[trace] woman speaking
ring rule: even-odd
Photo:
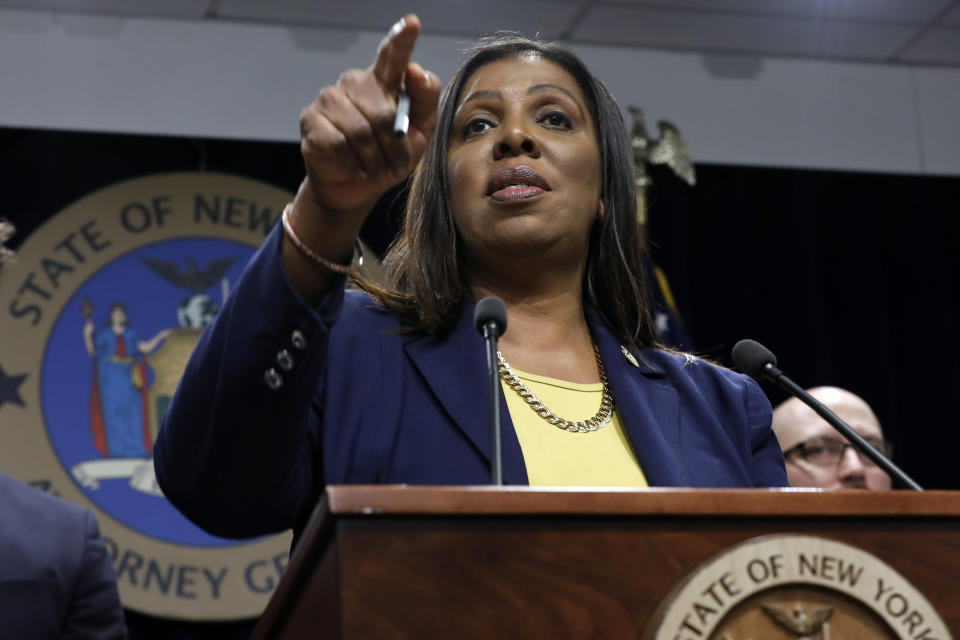
[[[324,485],[335,483],[485,484],[490,480],[485,351],[473,324],[474,301],[495,294],[506,304],[510,327],[500,341],[503,408],[503,472],[506,483],[539,485],[752,487],[786,485],[782,455],[770,427],[771,407],[757,385],[747,377],[657,345],[648,310],[629,141],[618,104],[576,56],[557,45],[510,36],[483,40],[471,51],[443,93],[438,78],[410,60],[419,29],[419,20],[411,14],[392,27],[369,69],[347,71],[301,114],[301,148],[307,174],[294,200],[253,260],[190,360],[155,445],[155,466],[164,494],[192,520],[217,536],[244,537],[303,527]],[[359,230],[380,196],[412,174],[404,229],[384,259],[388,279],[380,286],[356,278],[359,291],[344,291]],[[398,104],[409,99],[407,135],[394,135]]]

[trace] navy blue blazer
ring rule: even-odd
[[[126,630],[112,563],[100,536],[93,512],[28,486],[4,474],[0,474],[0,637],[27,640],[53,639],[126,638]]]
[[[485,484],[490,482],[485,348],[472,323],[473,305],[468,303],[456,328],[442,337],[399,333],[397,320],[362,293],[335,287],[317,308],[306,306],[288,283],[280,257],[280,232],[274,228],[193,353],[158,436],[154,451],[158,482],[169,499],[194,522],[217,536],[245,537],[303,526],[326,483]],[[758,487],[787,485],[781,451],[770,427],[771,405],[753,380],[694,357],[644,348],[635,366],[623,353],[619,342],[591,308],[586,317],[609,377],[616,405],[635,453],[651,485],[697,487]],[[502,400],[504,480],[510,484],[527,484],[525,465],[506,405]]]

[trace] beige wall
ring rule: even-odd
[[[335,81],[341,69],[367,64],[382,34],[376,33],[236,23],[105,17],[0,10],[0,126],[296,141],[298,113],[323,84]],[[916,67],[776,58],[721,56],[581,45],[575,48],[622,102],[643,107],[651,121],[667,117],[683,130],[696,161],[774,166],[960,175],[960,69]],[[430,36],[427,23],[415,57],[445,79],[450,76],[463,43],[458,38]]]

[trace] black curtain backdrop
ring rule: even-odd
[[[729,367],[729,350],[738,339],[751,336],[776,352],[782,369],[802,386],[839,385],[860,394],[873,406],[895,448],[894,460],[926,488],[959,489],[960,476],[952,470],[960,447],[960,239],[960,179],[863,173],[698,165],[696,187],[690,188],[660,166],[651,170],[654,186],[649,193],[651,250],[655,261],[666,273],[696,352]],[[80,197],[121,180],[159,172],[206,170],[244,175],[295,191],[303,173],[297,144],[66,132],[0,128],[0,214],[17,224],[13,248],[53,214]],[[245,638],[250,632],[251,622],[188,624],[129,613],[132,638]],[[365,241],[382,254],[399,225],[402,196],[399,189],[385,195],[361,232]],[[763,385],[774,405],[785,398],[774,386]]]
[[[698,352],[729,366],[729,351],[738,339],[752,336],[778,356],[780,367],[801,386],[837,385],[861,395],[874,409],[894,447],[894,460],[925,488],[960,489],[954,455],[960,448],[960,179],[862,173],[750,168],[706,165],[697,168],[698,185],[692,189],[663,170],[655,171],[651,202],[651,233],[655,261],[668,275],[681,312]],[[786,396],[771,384],[763,384],[774,406]]]

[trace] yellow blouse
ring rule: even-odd
[[[530,486],[601,486],[646,487],[648,483],[624,432],[618,411],[614,413],[611,421],[597,431],[582,433],[567,432],[546,422],[511,388],[501,381],[507,405],[521,446]],[[569,421],[582,421],[596,414],[601,404],[602,384],[579,384],[514,370],[515,375],[556,415]]]

